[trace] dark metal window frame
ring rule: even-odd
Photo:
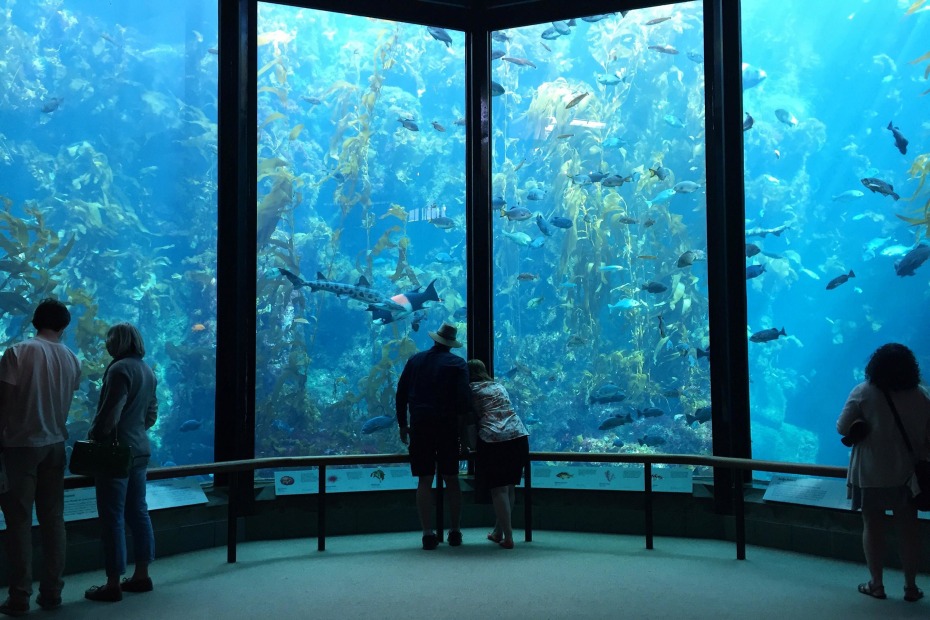
[[[218,301],[216,427],[216,461],[254,458],[255,437],[256,153],[257,0],[219,0],[219,132]],[[742,104],[739,0],[703,0],[705,39],[705,111],[707,167],[707,226],[713,454],[750,459],[747,323],[746,310]],[[470,354],[493,363],[492,219],[490,215],[490,32],[558,19],[664,5],[670,2],[619,0],[576,0],[571,3],[549,0],[399,0],[391,3],[380,0],[277,0],[279,4],[438,26],[465,32],[467,97],[466,183],[468,346]],[[728,510],[734,483],[726,469],[715,474],[719,510]],[[253,473],[236,474],[228,482],[246,491],[253,486]]]

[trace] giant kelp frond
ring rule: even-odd
[[[68,257],[75,243],[74,232],[63,241],[57,232],[46,225],[44,214],[35,203],[27,203],[22,209],[25,218],[12,213],[13,201],[0,196],[0,251],[4,254],[0,258],[0,316],[8,314],[14,316],[28,315],[37,301],[54,293],[64,279],[64,272],[57,267]],[[13,332],[3,334],[4,345],[21,337],[28,325],[28,321],[21,321]]]
[[[914,201],[920,197],[926,183],[930,177],[930,153],[918,155],[909,171],[910,176],[918,181],[918,186],[914,193],[909,200]],[[928,194],[926,202],[914,214],[916,217],[897,214],[898,218],[913,226],[925,226],[924,236],[930,239],[930,194]]]
[[[926,3],[926,0],[916,0],[909,8],[906,13],[906,15],[911,15],[922,9]],[[918,64],[925,61],[930,61],[930,50],[926,53],[908,64]],[[929,63],[925,70],[924,79],[930,78],[930,63]],[[930,88],[922,93],[922,95],[926,95],[930,92]]]
[[[910,15],[915,13],[920,10],[922,6],[926,3],[926,0],[916,0],[909,8],[906,13],[906,15]]]

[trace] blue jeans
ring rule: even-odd
[[[0,495],[0,504],[6,523],[5,538],[10,577],[9,584],[9,597],[16,602],[28,601],[32,591],[32,517],[34,504],[39,524],[43,555],[43,568],[40,578],[40,592],[51,599],[60,596],[63,585],[62,576],[65,562],[66,536],[63,514],[64,496],[63,483],[66,460],[64,442],[36,448],[4,447],[4,456],[10,488],[8,492]]]
[[[128,478],[121,479],[104,477],[96,477],[96,497],[98,516],[101,526],[101,535],[105,556],[105,569],[108,577],[122,575],[126,572],[127,556],[125,525],[128,525],[133,537],[134,560],[136,564],[150,564],[154,559],[154,535],[146,503],[146,465],[132,467]]]

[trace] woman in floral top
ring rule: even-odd
[[[514,411],[507,390],[489,375],[485,363],[474,358],[468,362],[473,403],[478,429],[476,471],[478,488],[489,488],[496,518],[494,530],[488,534],[488,539],[507,549],[514,548],[511,515],[515,497],[515,485],[519,483],[529,453],[528,434],[526,427]]]

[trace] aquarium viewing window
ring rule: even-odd
[[[405,361],[414,353],[433,344],[428,335],[446,321],[457,324],[461,342],[466,336],[465,189],[465,52],[462,32],[259,2],[258,40],[258,147],[256,413],[256,457],[320,454],[394,453],[403,450],[394,416],[394,388]]]
[[[68,419],[69,443],[85,438],[97,406],[102,377],[110,358],[104,347],[109,326],[126,320],[137,326],[145,339],[147,362],[153,366],[158,380],[159,419],[152,431],[152,466],[213,461],[215,374],[217,210],[217,0],[187,0],[182,3],[104,3],[18,2],[0,0],[0,27],[5,49],[0,68],[0,159],[3,177],[0,240],[2,251],[0,349],[31,335],[30,317],[39,300],[50,295],[65,301],[73,315],[64,340],[82,360],[83,378]]]
[[[912,275],[898,266],[926,232],[927,125],[925,68],[930,38],[930,15],[915,3],[822,2],[742,0],[743,84],[746,208],[746,263],[753,456],[760,459],[846,465],[849,449],[840,444],[835,424],[849,391],[861,380],[869,355],[883,342],[904,342],[916,352],[925,373],[930,366],[930,338],[927,331],[928,293],[926,265]]]
[[[7,46],[0,67],[0,195],[0,336],[4,347],[32,335],[28,317],[38,300],[51,294],[68,302],[74,316],[65,340],[81,357],[85,374],[69,418],[71,441],[86,436],[108,358],[102,342],[108,326],[124,320],[138,325],[157,376],[161,418],[153,431],[153,466],[207,462],[220,458],[403,452],[393,419],[396,377],[411,354],[432,345],[428,333],[447,320],[488,361],[528,426],[536,451],[712,453],[786,461],[844,465],[849,455],[834,433],[837,414],[875,347],[890,340],[907,343],[928,369],[927,205],[928,129],[925,117],[930,7],[927,2],[696,1],[605,13],[541,23],[563,9],[542,3],[536,13],[490,1],[481,16],[456,3],[413,2],[425,15],[415,17],[407,4],[352,3],[382,16],[492,29],[488,73],[465,64],[468,34],[459,30],[268,3],[251,4],[234,16],[214,0],[122,4],[0,1],[0,30]],[[742,90],[716,88],[736,77],[739,14],[742,30]],[[710,324],[715,340],[714,393],[717,438],[711,433]],[[466,84],[481,92],[487,76],[491,108],[466,99]],[[742,95],[743,131],[723,131]],[[738,153],[745,174],[719,174]],[[248,123],[248,171],[241,157],[241,128]],[[217,272],[218,255],[242,262]],[[217,402],[217,377],[230,387]],[[466,109],[483,121],[466,127]]]
[[[494,274],[495,370],[530,429],[532,449],[545,451],[710,453],[711,438],[708,350],[704,134],[703,21],[701,3],[690,2],[526,26],[492,33],[492,185],[494,228]]]

